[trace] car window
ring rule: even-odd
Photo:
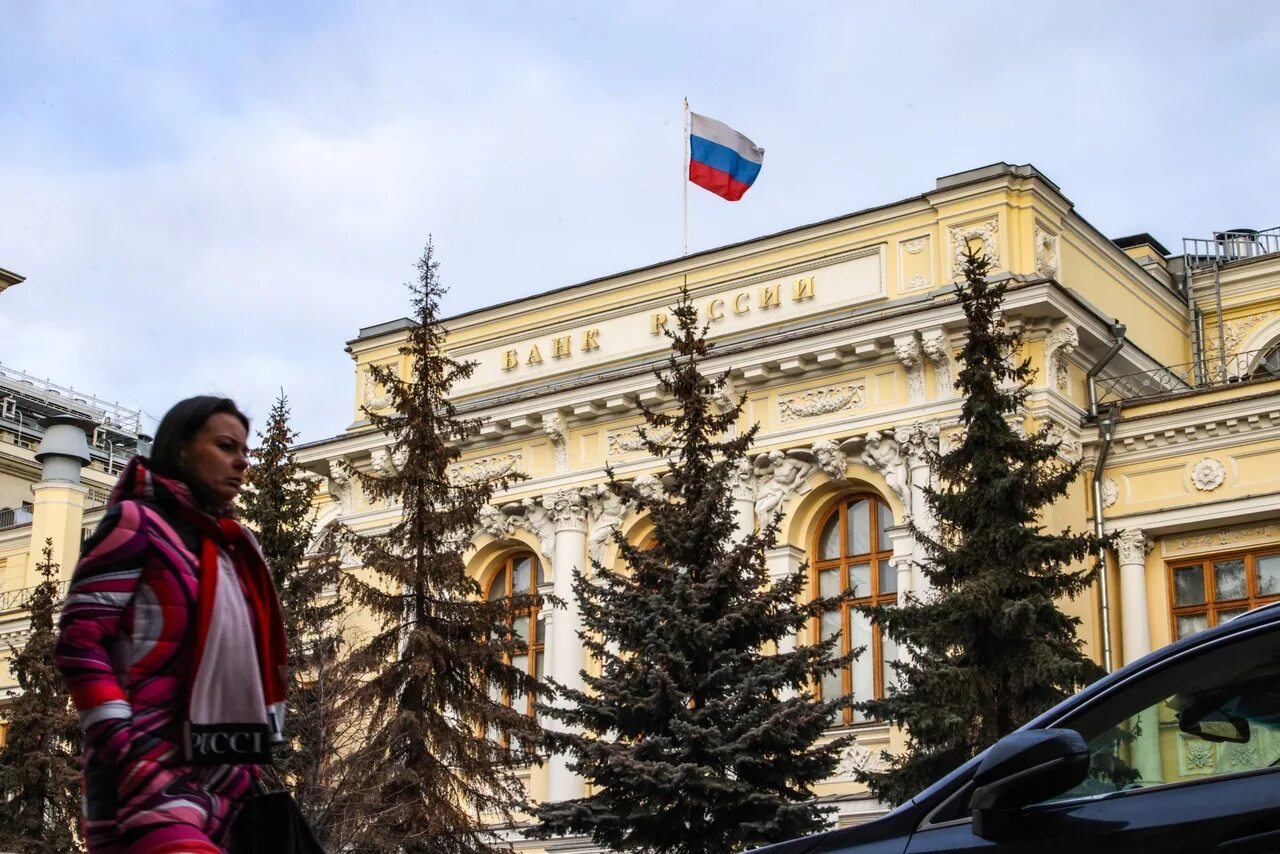
[[[1280,634],[1273,629],[1250,637],[1229,641],[1137,676],[1131,684],[1112,697],[1104,697],[1057,724],[1078,730],[1087,739],[1092,754],[1087,780],[1052,801],[1112,793],[1117,791],[1197,780],[1280,765]]]

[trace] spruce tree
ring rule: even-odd
[[[0,753],[0,850],[31,854],[60,854],[79,849],[81,731],[61,675],[54,664],[53,654],[56,641],[55,610],[59,602],[58,566],[52,560],[52,539],[46,540],[37,568],[41,578],[24,604],[29,616],[29,635],[22,650],[13,650],[9,667],[20,689],[5,707],[8,729],[4,746]]]
[[[471,375],[476,363],[452,359],[445,351],[446,330],[439,320],[439,301],[444,292],[430,240],[417,265],[419,278],[410,288],[415,321],[401,350],[410,367],[406,378],[394,366],[372,365],[371,379],[387,390],[390,411],[365,411],[372,425],[388,437],[393,471],[357,474],[363,492],[374,501],[388,499],[400,505],[401,517],[384,533],[350,535],[345,540],[374,578],[353,581],[354,596],[380,620],[380,627],[358,653],[371,672],[358,695],[370,718],[368,769],[373,775],[376,812],[370,815],[360,850],[470,854],[486,851],[498,841],[493,825],[508,822],[526,797],[514,771],[536,760],[542,730],[520,703],[505,704],[502,698],[538,694],[538,682],[509,662],[528,649],[512,628],[514,616],[535,604],[527,595],[485,602],[477,581],[466,573],[462,555],[481,511],[512,475],[464,482],[453,479],[449,468],[460,456],[459,443],[477,435],[481,422],[459,417],[449,397],[453,385]]]
[[[811,786],[831,775],[845,741],[818,742],[847,698],[817,699],[811,686],[844,663],[829,641],[778,653],[771,649],[839,600],[798,601],[806,583],[806,567],[772,583],[764,559],[778,532],[773,524],[736,542],[729,478],[748,452],[757,426],[726,439],[742,410],[743,398],[729,412],[712,409],[712,396],[725,385],[726,376],[708,377],[701,370],[710,348],[687,293],[682,293],[671,338],[673,352],[657,379],[675,405],[669,413],[645,410],[647,450],[668,463],[665,498],[609,477],[609,489],[649,514],[653,524],[651,542],[636,545],[614,534],[626,571],[617,573],[593,561],[593,577],[575,571],[574,590],[582,612],[584,646],[601,664],[600,676],[584,675],[585,690],[562,690],[562,703],[544,711],[567,726],[557,738],[573,769],[592,785],[593,795],[537,807],[538,837],[583,833],[609,849],[654,852],[731,852],[816,831],[825,827],[825,810],[815,802]]]
[[[873,620],[908,653],[895,667],[901,688],[883,698],[858,704],[866,716],[905,727],[908,745],[901,755],[884,754],[885,770],[861,774],[875,795],[889,804],[901,803],[980,751],[1100,675],[1102,669],[1085,654],[1077,630],[1080,620],[1063,614],[1058,604],[1085,591],[1095,578],[1094,566],[1079,567],[1101,544],[1091,533],[1048,532],[1041,521],[1044,508],[1065,494],[1080,472],[1081,462],[1064,462],[1047,423],[1031,434],[1015,429],[1011,421],[1022,413],[1033,371],[1028,359],[1018,357],[1022,336],[1001,322],[1006,281],[988,281],[989,260],[970,252],[957,293],[969,325],[957,382],[962,398],[960,442],[945,452],[927,454],[938,483],[924,489],[936,527],[926,530],[914,519],[911,532],[923,543],[928,558],[920,569],[933,590],[923,598],[909,597],[903,605],[866,608]]]
[[[319,486],[299,468],[292,446],[298,435],[289,424],[290,409],[287,397],[281,392],[270,412],[258,446],[250,452],[252,463],[241,499],[242,517],[257,535],[280,598],[288,644],[289,678],[286,712],[286,742],[274,755],[275,782],[288,784],[321,843],[337,850],[346,839],[346,802],[351,796],[347,763],[356,762],[361,730],[351,699],[359,679],[348,658],[344,633],[347,605],[342,594],[340,559],[333,548],[308,556],[315,518],[313,500]]]

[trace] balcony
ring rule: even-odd
[[[1194,392],[1241,384],[1280,378],[1280,345],[1272,345],[1266,348],[1232,354],[1224,358],[1213,356],[1207,359],[1181,365],[1159,368],[1098,380],[1098,398],[1100,403],[1113,402],[1130,402],[1173,394]]]

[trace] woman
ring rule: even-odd
[[[258,764],[269,761],[271,745],[280,742],[284,700],[284,637],[278,601],[257,542],[229,513],[247,470],[248,421],[231,400],[204,396],[178,402],[160,421],[151,458],[134,457],[113,489],[104,520],[84,548],[62,613],[56,661],[67,682],[85,732],[83,828],[90,854],[125,851],[134,854],[218,854],[229,844],[230,824],[254,788]]]

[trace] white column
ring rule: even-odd
[[[1120,603],[1122,630],[1122,655],[1126,665],[1151,652],[1146,574],[1146,556],[1153,546],[1141,530],[1131,529],[1120,533],[1115,541],[1120,573]],[[1151,784],[1163,781],[1159,743],[1158,718],[1155,707],[1142,711],[1138,717],[1138,735],[1131,745],[1132,763],[1139,773],[1141,782]]]
[[[586,567],[586,505],[582,495],[575,490],[566,490],[543,499],[543,505],[548,511],[554,527],[553,576],[553,592],[563,601],[559,610],[548,618],[547,675],[565,687],[579,690],[583,687],[582,672],[585,665],[584,648],[577,634],[581,627],[581,618],[576,598],[573,593],[573,570]],[[583,793],[583,779],[569,770],[566,755],[554,754],[548,764],[548,801],[559,801],[581,797]],[[561,726],[553,721],[550,725]]]
[[[913,590],[914,556],[916,544],[907,524],[899,524],[886,529],[892,546],[893,553],[889,561],[896,571],[898,604],[903,604],[907,594]]]
[[[910,486],[910,498],[908,511],[917,529],[931,536],[937,535],[937,526],[923,490],[931,483],[930,454],[938,452],[940,427],[936,420],[925,423],[916,423],[898,430],[895,437],[908,465],[908,482]],[[919,567],[929,559],[922,544],[917,542],[913,549],[914,564],[911,589],[920,597],[929,592],[930,586]]]
[[[772,583],[776,584],[788,578],[798,570],[805,558],[805,551],[785,543],[767,551],[765,556],[767,569]],[[792,633],[778,640],[777,649],[779,653],[793,652],[797,645],[797,637]],[[794,697],[795,691],[787,689],[780,695],[785,698]]]

